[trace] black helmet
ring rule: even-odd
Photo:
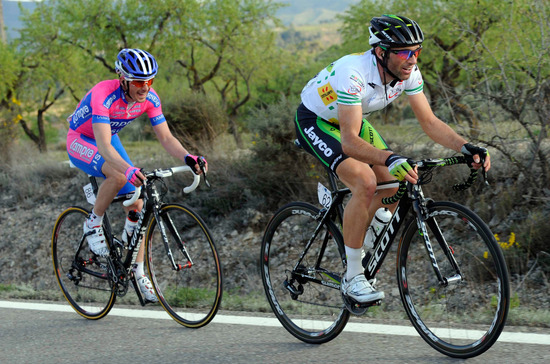
[[[371,20],[369,30],[370,34],[369,43],[372,47],[381,46],[386,48],[399,47],[405,47],[420,44],[424,41],[424,36],[422,31],[416,22],[403,16],[389,15],[386,14],[380,17],[376,17]]]

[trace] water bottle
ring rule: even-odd
[[[386,224],[391,220],[392,214],[387,208],[379,208],[376,212],[373,218],[365,236],[362,253],[362,264],[365,269],[372,255],[371,250],[374,246],[374,243],[379,234],[382,232]]]
[[[379,208],[376,212],[369,227],[368,228],[365,237],[363,245],[365,250],[369,250],[373,248],[375,240],[385,227],[386,224],[391,220],[392,214],[388,208]]]
[[[122,240],[124,244],[127,244],[132,236],[136,225],[139,218],[139,213],[135,210],[133,210],[129,212],[127,217],[122,235]]]

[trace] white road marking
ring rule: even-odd
[[[349,322],[346,326],[345,331],[348,332],[403,336],[418,336],[416,330],[411,326],[384,325],[378,324]],[[281,325],[276,318],[245,316],[235,316],[231,315],[217,314],[212,322],[220,324],[227,324],[257,326],[272,327],[280,327]],[[546,345],[550,345],[550,335],[546,334],[511,332],[507,332],[505,327],[498,340],[500,342],[529,344]],[[35,303],[16,301],[0,301],[0,308],[63,312],[75,312],[68,304]],[[159,319],[164,319],[171,320],[171,318],[165,311],[160,311],[141,309],[128,309],[115,307],[110,311],[109,315],[125,317]],[[480,332],[473,330],[454,330],[453,337],[457,338],[459,334],[463,338],[474,337],[480,337]],[[440,336],[447,329],[434,329]]]

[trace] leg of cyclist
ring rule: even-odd
[[[352,158],[348,158],[338,165],[337,172],[340,179],[352,192],[351,197],[344,210],[343,233],[345,246],[347,257],[347,270],[341,284],[342,292],[358,301],[363,303],[376,301],[384,298],[384,293],[376,291],[368,282],[363,273],[364,269],[361,262],[362,247],[366,229],[373,215],[369,213],[369,209],[372,203],[376,188],[377,180],[376,176],[373,170],[369,165]]]
[[[390,205],[386,205],[382,204],[382,199],[386,197],[390,197],[394,195],[397,191],[397,186],[396,188],[392,188],[377,190],[373,198],[372,202],[369,207],[369,219],[368,223],[370,226],[370,221],[376,212],[380,207],[386,207],[393,213],[397,207],[397,203]],[[390,174],[387,167],[383,166],[372,166],[372,169],[376,175],[377,179],[377,183],[395,181],[395,177]]]
[[[365,278],[361,262],[362,246],[367,227],[373,215],[369,210],[376,189],[377,177],[374,171],[369,165],[352,158],[343,153],[339,127],[319,117],[310,111],[303,104],[298,107],[295,120],[297,137],[303,148],[336,173],[341,181],[352,190],[352,196],[345,209],[343,227],[344,238],[348,268],[341,285],[343,293],[360,302],[371,302],[384,298],[383,292],[376,292]],[[379,148],[385,148],[386,144],[376,131],[365,121],[361,128],[360,135],[377,137],[368,141]]]
[[[110,204],[117,194],[122,194],[130,192],[134,187],[129,185],[124,174],[120,173],[116,169],[111,167],[107,161],[102,166],[102,171],[106,178],[99,188],[94,209],[96,215],[102,216]],[[156,302],[157,299],[149,279],[144,272],[144,255],[145,245],[142,240],[136,259],[136,264],[134,268],[134,273],[140,289],[146,301]],[[123,205],[126,215],[126,221],[128,221],[128,214],[133,210],[141,211],[144,201],[140,199],[132,205],[127,207]]]
[[[84,224],[84,233],[93,232],[87,238],[91,251],[100,256],[108,256],[108,251],[102,227],[102,223],[103,217],[108,207],[121,189],[127,184],[126,177],[115,169],[114,169],[106,161],[102,166],[101,170],[106,180],[100,185],[92,212],[87,220]]]
[[[143,237],[140,246],[134,267],[134,274],[141,292],[146,301],[151,302],[157,302],[158,300],[155,293],[152,285],[148,277],[145,273],[144,268],[145,237]],[[141,211],[143,204],[143,200],[140,199],[133,205],[124,208],[127,215],[133,210]],[[126,219],[127,223],[129,221],[127,216]],[[123,231],[123,235],[127,232]]]

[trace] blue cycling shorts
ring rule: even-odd
[[[97,146],[96,140],[81,134],[73,130],[69,130],[67,137],[67,150],[69,158],[73,165],[90,175],[98,177],[107,178],[102,172],[102,167],[105,162],[104,158],[99,154]],[[124,160],[132,166],[134,166],[130,159],[121,142],[119,136],[116,134],[111,136],[111,144]],[[118,192],[118,195],[126,194],[135,191],[135,187],[129,182]]]

